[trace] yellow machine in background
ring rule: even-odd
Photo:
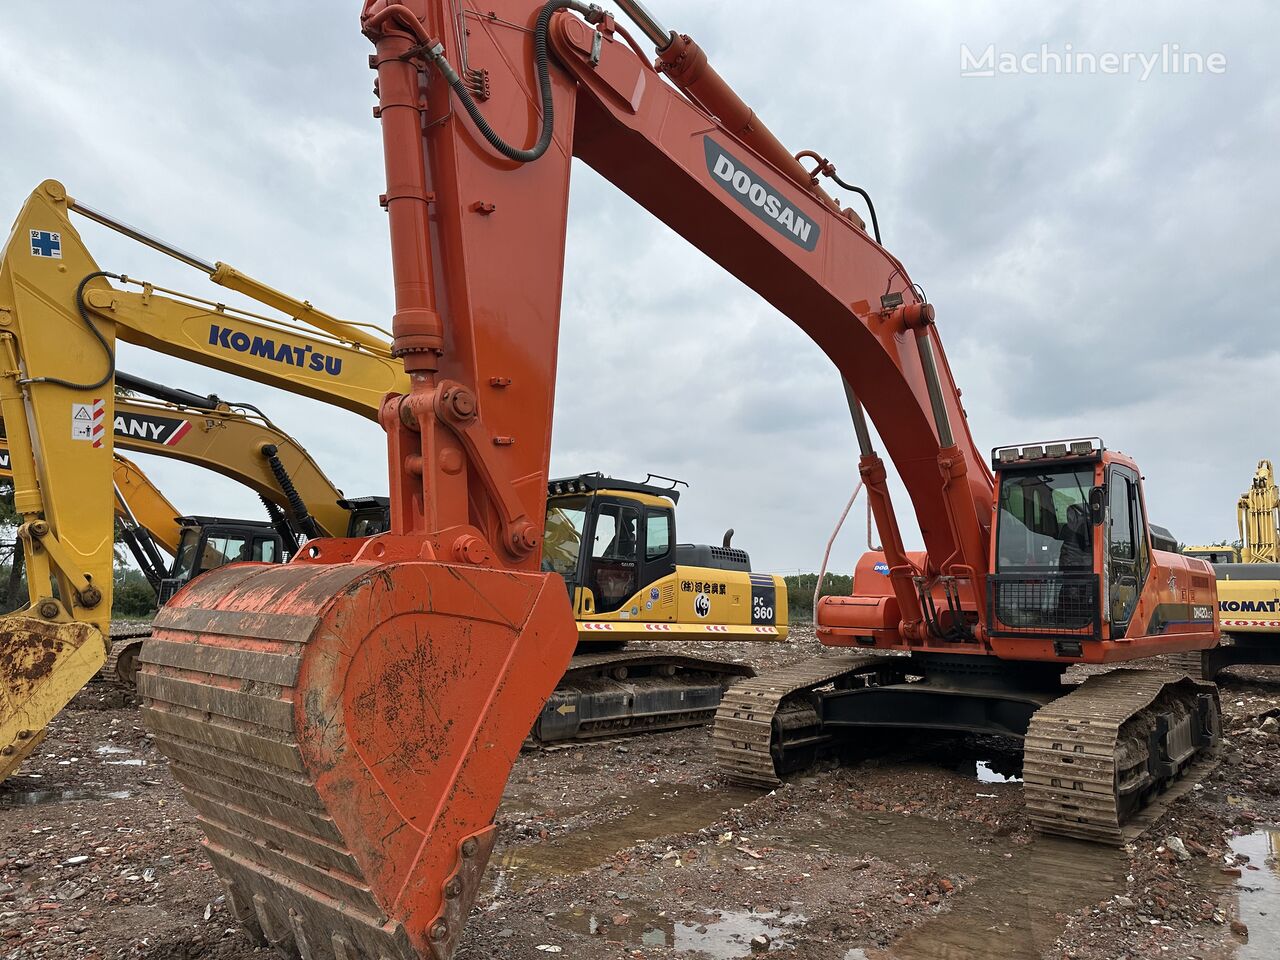
[[[643,482],[620,480],[594,473],[549,482],[543,567],[564,577],[578,623],[579,651],[535,726],[533,735],[542,741],[589,738],[639,730],[665,729],[710,721],[727,685],[753,672],[745,665],[647,650],[620,650],[624,643],[659,640],[785,640],[789,632],[785,583],[780,577],[752,572],[748,553],[730,546],[728,533],[722,546],[678,544],[674,511],[680,495],[677,482],[651,475]]]
[[[779,576],[751,573],[749,554],[726,543],[721,546],[677,544],[674,508],[680,495],[678,489],[590,474],[550,482],[543,568],[559,573],[568,585],[579,627],[580,643],[650,640],[655,633],[679,635],[686,638],[785,639],[788,633],[785,584]]]
[[[1202,654],[1202,675],[1211,680],[1222,668],[1233,665],[1280,665],[1280,494],[1271,460],[1260,460],[1248,490],[1236,502],[1240,547],[1188,547],[1183,552],[1211,560],[1215,569],[1222,640],[1219,646]]]
[[[375,421],[387,393],[408,393],[408,378],[381,328],[341,320],[225,265],[196,257],[67,196],[62,185],[50,179],[28,197],[0,258],[0,413],[6,425],[30,603],[0,621],[0,780],[17,765],[52,718],[106,661],[112,592],[115,495],[112,480],[114,446],[178,457],[236,477],[266,498],[277,528],[288,522],[306,536],[362,536],[385,529],[385,497],[376,518],[353,524],[352,502],[340,502],[313,462],[268,422],[205,397],[124,376],[116,371],[115,344],[123,341],[350,410]],[[623,556],[586,556],[583,571],[597,579],[574,584],[584,638],[615,647],[635,639],[778,640],[786,638],[785,592],[777,579],[755,575],[732,548],[700,547],[679,565],[672,517],[665,573],[652,576],[658,559],[637,557],[635,582],[628,581]],[[648,651],[590,652],[575,660],[539,737],[555,739],[680,726],[709,720],[728,681],[750,672],[745,666]],[[73,212],[158,251],[285,316],[269,317],[104,270],[94,260],[71,220]],[[637,518],[663,511],[654,501],[633,500]],[[158,401],[118,395],[117,386],[151,393]],[[636,533],[650,544],[648,526]]]
[[[1260,460],[1249,490],[1240,499],[1237,506],[1238,522],[1241,545],[1241,563],[1280,564],[1280,489],[1277,485],[1272,462],[1268,460]]]
[[[118,339],[340,406],[375,420],[384,395],[408,388],[404,369],[378,327],[348,323],[260,283],[225,264],[208,262],[149,236],[68,197],[62,185],[52,180],[42,183],[24,205],[0,257],[0,407],[10,448],[15,508],[23,520],[18,532],[25,558],[29,603],[0,621],[0,779],[8,775],[39,740],[47,723],[102,666],[107,656],[112,593],[115,498],[112,480],[113,426],[117,419],[115,346]],[[90,255],[71,220],[72,211],[201,271],[212,281],[286,315],[272,319],[103,270]]]
[[[1183,555],[1193,557],[1204,560],[1212,564],[1231,563],[1241,563],[1241,553],[1238,547],[1231,545],[1189,545],[1180,550]]]

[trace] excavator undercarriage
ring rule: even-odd
[[[717,761],[729,781],[770,789],[821,760],[857,757],[897,729],[1011,737],[1024,743],[1023,779],[1026,808],[1032,823],[1040,832],[1115,844],[1142,832],[1173,799],[1216,764],[1221,731],[1217,687],[1161,668],[1115,670],[1072,685],[1061,683],[1061,669],[1027,670],[1025,664],[957,662],[950,658],[854,655],[810,660],[733,686],[718,709],[713,734]]]

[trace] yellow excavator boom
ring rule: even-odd
[[[134,401],[116,396],[115,344],[121,340],[347,409],[377,421],[384,396],[408,391],[407,375],[376,327],[346,322],[273,289],[227,265],[200,260],[69,198],[62,184],[49,179],[29,195],[0,254],[0,413],[6,428],[19,530],[27,571],[28,603],[0,622],[0,780],[34,747],[47,723],[101,666],[107,656],[112,586],[115,500],[113,455],[119,411]],[[168,290],[99,267],[69,218],[72,210],[202,271],[210,280],[288,315],[279,320]],[[151,408],[145,416],[169,416],[192,423],[182,452],[223,462],[231,424],[245,422],[215,411],[183,412]],[[345,514],[327,495],[313,498],[319,530],[345,533]],[[256,424],[255,452],[272,443],[281,464],[292,451],[270,424]],[[280,489],[268,462],[250,486],[270,496]],[[315,465],[303,454],[287,466],[298,477]]]
[[[172,556],[176,553],[181,530],[175,519],[183,515],[135,463],[116,453],[113,459],[113,480],[117,496],[116,516],[121,516],[123,508],[127,507],[132,517],[151,537],[156,544]],[[7,441],[0,437],[0,480],[12,481],[13,475]]]
[[[1280,563],[1280,489],[1277,485],[1271,460],[1260,460],[1249,489],[1242,495],[1237,504],[1238,524],[1242,546],[1240,559],[1245,563]]]

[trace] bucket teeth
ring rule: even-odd
[[[145,699],[144,718],[199,819],[207,854],[226,886],[229,908],[256,940],[302,960],[448,960],[458,944],[496,835],[491,820],[524,737],[571,655],[577,637],[564,589],[547,588],[547,576],[414,562],[388,565],[229,567],[203,575],[166,607],[143,651],[139,689]]]

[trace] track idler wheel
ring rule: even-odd
[[[146,699],[144,717],[194,808],[206,836],[205,848],[226,886],[230,908],[259,940],[305,960],[446,960],[455,950],[495,839],[494,812],[525,735],[566,667],[576,642],[576,630],[562,581],[541,573],[515,573],[422,560],[377,563],[356,561],[331,564],[302,560],[283,566],[233,565],[200,576],[160,613],[142,655],[140,691]],[[326,554],[355,550],[398,540],[322,541]]]

